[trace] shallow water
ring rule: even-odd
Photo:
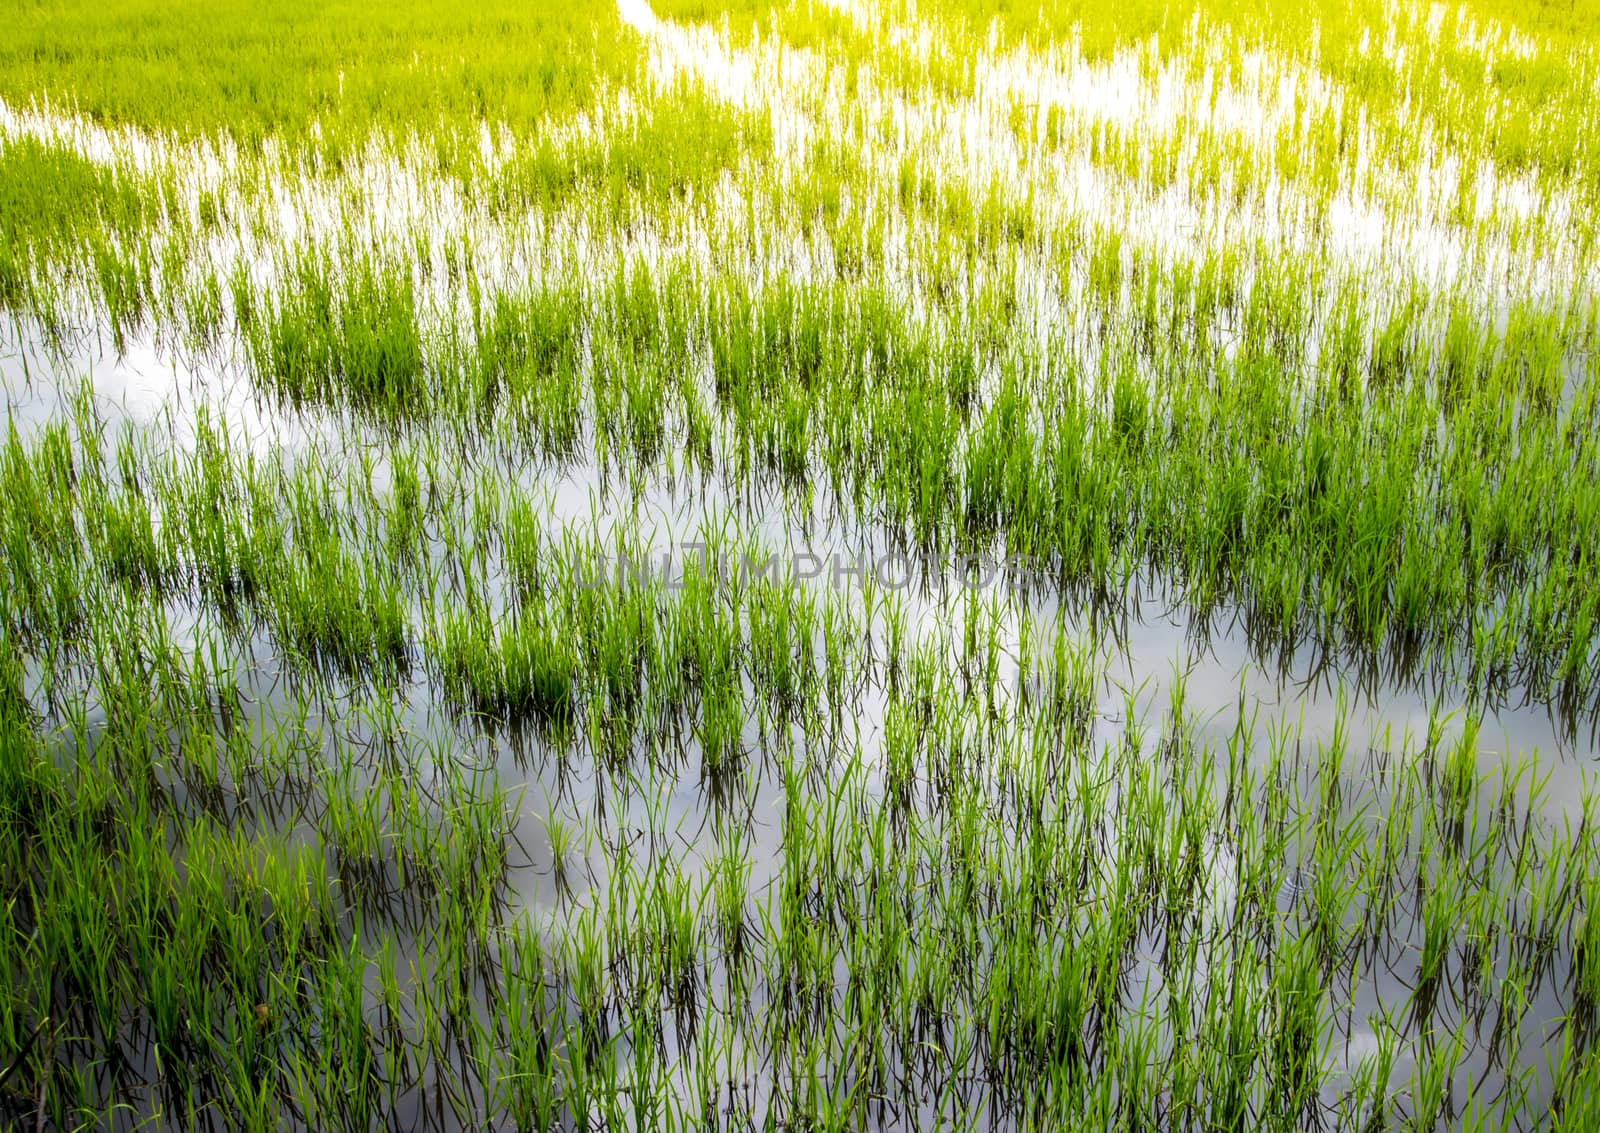
[[[831,510],[825,499],[803,518],[782,490],[730,490],[720,482],[653,474],[636,483],[589,465],[557,469],[490,456],[473,461],[478,469],[541,502],[551,547],[567,532],[603,547],[624,544],[646,560],[643,572],[671,587],[705,522],[726,520],[772,554],[775,577],[793,573],[818,603],[839,602],[860,613],[869,598],[903,606],[910,642],[933,642],[944,657],[959,658],[964,623],[977,602],[1000,634],[1003,695],[1022,697],[1030,677],[1017,668],[1023,635],[1044,641],[1059,623],[1073,640],[1092,642],[1100,673],[1090,724],[1090,745],[1109,752],[1132,733],[1160,734],[1177,684],[1197,741],[1222,752],[1244,726],[1256,760],[1264,758],[1264,736],[1288,734],[1306,790],[1316,787],[1318,750],[1342,743],[1348,807],[1386,804],[1379,769],[1397,752],[1415,750],[1441,717],[1447,742],[1476,714],[1479,773],[1492,777],[1510,760],[1535,753],[1548,778],[1533,811],[1550,836],[1579,815],[1600,754],[1593,726],[1534,703],[1484,703],[1445,670],[1398,682],[1346,658],[1326,658],[1311,641],[1288,651],[1253,639],[1243,610],[1197,613],[1163,580],[1140,575],[1114,610],[1095,605],[1040,578],[1017,590],[1000,574],[980,588],[963,582],[959,564],[940,561],[931,575],[910,576],[899,550],[871,526],[815,520]],[[692,737],[681,737],[680,762],[664,761],[650,740],[635,740],[637,781],[603,769],[592,751],[532,735],[498,734],[448,708],[417,662],[393,699],[306,681],[259,627],[223,668],[250,707],[247,724],[263,736],[289,728],[310,739],[309,787],[315,791],[316,759],[360,767],[398,736],[412,773],[428,790],[443,784],[444,761],[495,773],[516,803],[507,881],[508,914],[558,938],[584,908],[604,909],[621,858],[634,864],[671,861],[697,886],[709,878],[718,849],[712,818],[724,810],[690,770],[697,758]],[[148,341],[119,356],[91,339],[63,361],[41,363],[37,350],[14,350],[0,361],[11,423],[22,435],[67,415],[80,376],[112,428],[128,425],[163,447],[187,448],[201,414],[211,414],[255,452],[314,453],[337,467],[353,448],[373,453],[384,483],[389,442],[383,434],[333,414],[288,412],[255,394],[240,375],[179,365]],[[1423,929],[1403,911],[1390,930],[1390,965],[1335,993],[1321,1093],[1329,1106],[1392,1029],[1400,1081],[1413,1063],[1423,1024],[1397,1017],[1410,1000],[1407,979]],[[769,754],[778,738],[747,708],[743,743],[750,754],[734,806],[743,831],[751,914],[775,892],[785,865],[784,785]],[[887,695],[881,655],[854,696],[846,732],[783,729],[805,754],[879,795],[886,789],[883,747]],[[764,1064],[759,1041],[728,1018],[746,1077],[726,1084],[747,1113],[760,1114],[773,1100],[775,1067]],[[1517,1024],[1528,1057],[1560,1035],[1560,969],[1536,988]],[[179,775],[169,788],[179,814],[211,809],[244,821],[253,788],[232,781],[199,794]],[[1166,1002],[1158,936],[1146,936],[1127,976],[1130,997],[1160,1016]],[[169,638],[181,653],[216,641],[214,620],[179,601],[165,609]],[[1223,846],[1215,845],[1206,866],[1209,915],[1225,922],[1238,884]],[[671,1012],[663,1016],[664,1050],[686,1091],[696,1057]],[[292,806],[254,818],[308,846],[317,844],[314,819]],[[1310,881],[1287,859],[1278,895],[1279,915],[1292,923]],[[454,1127],[449,1110],[429,1111],[427,1079],[415,1090],[415,1111],[396,1114],[406,1127]],[[1501,1080],[1482,1028],[1460,1070],[1491,1086]],[[884,1128],[917,1128],[938,1117],[932,1102],[919,1109],[892,1108],[879,1115]],[[375,907],[405,942],[426,920],[379,897]],[[570,830],[574,848],[557,870],[548,829],[554,821]],[[726,970],[706,971],[706,1010],[728,993]],[[93,710],[84,719],[90,751],[107,720]],[[851,977],[842,955],[835,960],[836,996]],[[1464,1008],[1445,994],[1437,1009],[1445,1020]],[[1549,1080],[1535,1071],[1532,1097],[1547,1097]],[[490,596],[499,609],[514,601],[503,588]],[[485,577],[504,580],[504,564]]]
[[[179,655],[213,654],[220,730],[228,693],[251,744],[292,747],[276,769],[203,783],[176,757],[159,779],[177,822],[202,815],[279,834],[289,846],[320,848],[338,885],[343,926],[361,916],[363,945],[394,940],[406,959],[406,1028],[437,977],[429,898],[401,886],[393,861],[363,875],[325,835],[320,809],[335,790],[369,801],[397,778],[420,787],[434,820],[496,779],[511,800],[503,915],[556,957],[586,915],[644,919],[652,893],[623,888],[664,862],[701,895],[717,870],[726,824],[748,869],[743,914],[805,917],[827,898],[820,875],[785,905],[786,864],[822,871],[795,849],[796,828],[821,816],[843,842],[900,790],[913,872],[941,869],[931,752],[899,783],[892,750],[908,709],[894,667],[926,645],[961,702],[967,758],[995,763],[976,778],[986,860],[1014,870],[1024,835],[1017,768],[999,767],[1031,738],[1025,705],[1049,693],[1034,651],[1060,627],[1094,674],[1081,739],[1046,738],[1095,769],[1165,767],[1173,701],[1181,689],[1183,733],[1219,758],[1209,788],[1221,792],[1231,745],[1299,806],[1335,784],[1338,813],[1379,832],[1401,764],[1433,736],[1447,748],[1470,727],[1484,818],[1500,778],[1535,753],[1543,780],[1511,791],[1539,845],[1575,839],[1600,755],[1597,717],[1539,703],[1523,690],[1475,691],[1449,656],[1409,672],[1395,660],[1262,637],[1238,605],[1203,610],[1170,578],[1134,571],[1120,595],[1091,597],[1044,575],[970,586],[951,562],[908,580],[902,545],[819,487],[813,495],[724,472],[705,478],[658,464],[548,462],[506,429],[433,422],[400,435],[342,412],[285,408],[254,386],[235,349],[187,359],[140,333],[125,343],[100,329],[48,347],[32,328],[0,315],[0,373],[11,426],[24,440],[71,416],[81,387],[115,433],[130,428],[153,454],[190,452],[215,426],[240,453],[314,463],[345,495],[334,504],[380,532],[386,517],[359,511],[357,477],[387,492],[401,450],[428,462],[423,478],[445,496],[406,583],[407,664],[375,681],[291,659],[260,610],[236,634],[184,587],[135,616],[160,624]],[[1115,321],[1130,312],[1136,257],[1176,266],[1249,245],[1353,279],[1371,331],[1417,280],[1503,324],[1510,303],[1578,313],[1598,290],[1573,190],[1428,146],[1401,170],[1363,124],[1348,177],[1326,201],[1291,176],[1208,195],[1196,189],[1188,142],[1166,188],[1147,187],[1086,143],[1114,126],[1151,145],[1167,133],[1214,129],[1262,160],[1282,129],[1352,97],[1313,64],[1249,51],[1226,74],[1128,49],[1094,63],[1065,50],[986,50],[970,61],[974,97],[902,90],[868,67],[840,100],[838,60],[766,37],[746,47],[708,28],[658,20],[646,0],[624,0],[620,15],[644,39],[656,83],[693,79],[772,130],[773,165],[723,172],[697,208],[640,208],[623,223],[564,204],[524,222],[488,214],[469,188],[435,169],[425,144],[371,149],[335,178],[265,162],[241,186],[234,154],[0,102],[0,135],[44,137],[97,163],[153,173],[175,166],[180,194],[233,193],[243,216],[228,237],[198,244],[194,274],[242,265],[263,289],[283,280],[299,240],[432,263],[472,237],[464,270],[486,288],[684,259],[759,284],[771,276],[838,282],[837,243],[753,190],[754,177],[798,185],[823,138],[862,151],[865,200],[845,204],[863,230],[888,209],[881,275],[917,318],[933,319],[920,244],[941,227],[888,190],[913,166],[968,194],[994,184],[1026,206],[1030,226],[1122,232],[1112,293],[1098,298],[1030,237],[952,285],[962,301],[996,277],[1020,309],[1013,326],[1078,358],[1092,383]],[[491,537],[470,583],[442,527],[474,525],[477,483],[533,504],[547,547],[630,548],[669,595],[693,540],[724,524],[752,542],[813,604],[848,609],[865,640],[862,680],[834,697],[831,720],[785,716],[741,675],[742,762],[715,781],[685,719],[631,727],[622,752],[600,750],[608,713],[585,705],[567,734],[464,716],[429,677],[419,577],[440,580],[448,607],[474,584],[497,620],[518,609],[504,552]],[[1433,1016],[1406,1016],[1425,926],[1421,877],[1359,973],[1337,973],[1325,1010],[1321,1101],[1332,1106],[1369,1058],[1395,1043],[1395,1092],[1427,1058],[1432,1025],[1479,1006],[1466,991],[1469,941],[1456,928]],[[803,1072],[782,1060],[764,1024],[787,1011],[760,964],[748,990],[705,940],[694,1011],[727,1039],[726,1069],[713,1069],[730,1124],[772,1113]],[[1473,1027],[1451,1091],[1494,1090],[1526,1071],[1531,1104],[1509,1107],[1543,1118],[1552,1089],[1542,1058],[1559,1039],[1573,954],[1564,937],[1511,1031],[1525,1037],[1508,1069],[1491,1052],[1498,1004]],[[842,1010],[822,1010],[825,1088],[881,1090],[876,1124],[915,1130],[951,1119],[927,1051],[983,1030],[979,1018],[944,1019],[938,1041],[880,1053],[908,1071],[890,1086],[838,1061]],[[98,706],[29,657],[26,689],[67,764],[118,726]],[[1165,983],[1167,930],[1146,924],[1128,960],[1123,997],[1171,1043],[1176,1015],[1201,991]],[[1303,829],[1279,853],[1267,954],[1312,922],[1319,881]],[[1214,940],[1249,896],[1228,839],[1210,832],[1191,913]],[[436,1052],[394,1107],[395,1128],[479,1127],[443,1100],[468,1069]],[[668,1091],[690,1106],[704,1057],[681,1007],[658,1018]],[[423,331],[466,321],[455,264],[420,281]],[[556,129],[599,142],[649,109],[626,91],[617,106]],[[1235,359],[1243,308],[1222,311],[1194,348]],[[859,992],[859,973],[839,946],[822,981],[826,1009]],[[937,878],[910,877],[913,931],[938,932]],[[981,1053],[953,1089],[971,1115],[992,1098]],[[1328,311],[1318,308],[1288,369],[1310,374]],[[1457,181],[1476,181],[1479,226],[1446,218]],[[972,664],[972,633],[999,658],[993,703]],[[491,175],[516,155],[516,142],[484,131],[482,151]],[[888,30],[854,0],[832,5],[869,38]],[[928,56],[929,27],[893,28],[892,42]],[[1088,811],[1079,782],[1050,781],[1044,794]],[[1093,916],[1108,911],[1099,877],[1074,894]],[[1591,360],[1568,356],[1564,399],[1571,404]],[[997,917],[980,930],[984,964],[1005,947]],[[1040,143],[1053,112],[1082,146]],[[163,1104],[135,1092],[128,1127]],[[368,972],[367,1020],[379,1027],[379,988]],[[906,642],[892,647],[885,623],[903,613]],[[1419,331],[1424,365],[1437,358],[1438,338]],[[1454,49],[1491,58],[1495,36]],[[477,1012],[491,1021],[493,995],[478,986]],[[155,1077],[148,1050],[131,1051],[137,1070]],[[636,1036],[623,1034],[613,1053],[625,1065]],[[1022,1123],[1004,1110],[986,1114],[991,1127]],[[1211,945],[1191,975],[1211,974]],[[793,796],[819,809],[795,819]],[[1105,862],[1136,848],[1107,844]],[[558,862],[556,829],[572,839]]]

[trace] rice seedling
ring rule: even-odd
[[[1588,1128],[1600,993],[1590,761],[1600,686],[1595,328],[1592,20],[1564,10],[1321,3],[1024,6],[633,2],[563,10],[211,11],[205,37],[140,0],[91,8],[65,0],[21,11],[0,59],[0,370],[8,409],[0,486],[0,1122],[21,1127],[1024,1128]]]

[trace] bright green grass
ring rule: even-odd
[[[112,293],[129,293],[128,300],[138,306],[147,287],[139,278],[140,272],[124,270],[130,261],[140,259],[136,250],[125,256],[119,249],[141,249],[157,220],[167,219],[181,228],[187,223],[172,194],[173,186],[124,170],[96,164],[69,150],[25,138],[0,141],[0,305],[14,309],[47,307],[49,300],[40,298],[66,279],[81,276],[96,279]]]
[[[470,8],[253,13],[130,8],[26,8],[0,58],[0,92],[159,132],[156,159],[12,137],[0,144],[0,307],[15,338],[47,341],[9,392],[0,492],[0,1123],[105,1126],[114,1111],[191,1128],[373,1127],[434,1106],[421,1125],[551,1127],[1423,1128],[1498,1127],[1594,1127],[1600,999],[1594,798],[1565,764],[1495,752],[1477,711],[1531,699],[1577,736],[1600,696],[1600,459],[1594,301],[1569,234],[1538,221],[1586,181],[1593,62],[1579,20],[1545,10],[1531,58],[1482,65],[1447,10],[1437,44],[1412,6],[1397,21],[1404,66],[1358,47],[1390,26],[1376,4],[1149,4],[1003,7],[999,49],[1075,42],[1095,62],[1239,90],[1264,45],[1292,82],[1316,23],[1319,62],[1348,95],[1257,140],[1193,111],[1159,124],[1054,112],[977,85],[995,8],[939,0],[931,45],[894,39],[903,7],[860,23],[824,4],[662,0],[661,17],[725,26],[756,67],[781,106],[741,104],[738,74],[654,83],[611,7],[485,15]],[[1131,687],[1165,662],[1111,648],[1153,574],[1200,638],[1220,632],[1264,666],[1285,652],[1385,695],[1427,735],[1307,736],[1245,698],[1215,710],[1216,673],[1173,674],[1165,719]],[[875,581],[797,589],[759,572],[774,533],[832,545],[1024,556],[1043,589],[1041,610],[992,592],[902,598]],[[1257,218],[1317,237],[1339,190],[1402,224],[1437,220],[1480,263],[1454,283],[1261,235]],[[1531,172],[1533,204],[1421,217],[1410,198],[1431,145]],[[114,408],[116,381],[152,362],[193,370],[172,420]],[[668,512],[712,553],[671,584],[607,566],[652,549]],[[1230,222],[1168,246],[1141,229],[1139,206],[1172,188]],[[1081,156],[1136,201],[1061,204],[1056,164]],[[966,149],[955,109],[978,118],[1007,160]],[[1378,1046],[1340,1079],[1340,1039],[1370,1030]],[[772,61],[832,66],[823,83],[774,81]],[[220,176],[186,142],[243,142]],[[344,166],[301,165],[312,123]],[[271,136],[287,142],[287,167],[250,152]],[[1458,739],[1435,696],[1469,706]]]
[[[527,133],[548,116],[563,116],[588,105],[603,86],[631,83],[638,77],[639,43],[618,21],[615,5],[601,0],[552,5],[496,1],[467,5],[441,0],[380,7],[358,2],[257,5],[211,0],[166,4],[140,0],[92,3],[75,0],[25,0],[11,8],[0,53],[0,94],[16,105],[43,98],[105,123],[173,130],[183,135],[228,136],[250,146],[275,133],[295,140],[318,122],[325,134],[359,142],[374,127],[402,132],[467,127],[486,121]]]

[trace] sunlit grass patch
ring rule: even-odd
[[[485,195],[497,212],[525,212],[592,196],[608,203],[614,216],[622,217],[633,199],[647,202],[706,195],[723,173],[746,161],[761,162],[770,151],[770,125],[722,104],[697,84],[686,83],[656,95],[642,107],[640,115],[599,136],[567,141],[543,141],[517,156],[492,175]]]
[[[314,140],[332,154],[365,144],[370,131],[474,134],[484,121],[525,135],[546,120],[580,111],[603,89],[638,81],[641,58],[638,41],[620,24],[614,4],[595,2],[551,8],[502,3],[467,8],[448,3],[416,3],[381,11],[364,4],[289,4],[264,11],[250,6],[192,3],[173,6],[130,0],[110,6],[65,0],[30,0],[13,13],[11,33],[0,53],[0,92],[15,105],[46,97],[56,106],[73,106],[94,121],[175,130],[187,136],[229,137],[250,147],[276,135],[293,147]]]

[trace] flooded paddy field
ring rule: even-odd
[[[1600,584],[1600,365],[1596,365],[1597,27],[1556,6],[1176,3],[1082,6],[1071,16],[932,3],[581,3],[549,15],[510,5],[208,11],[209,35],[148,0],[29,5],[0,63],[0,835],[0,1125],[44,1129],[1578,1129],[1600,1123]]]

